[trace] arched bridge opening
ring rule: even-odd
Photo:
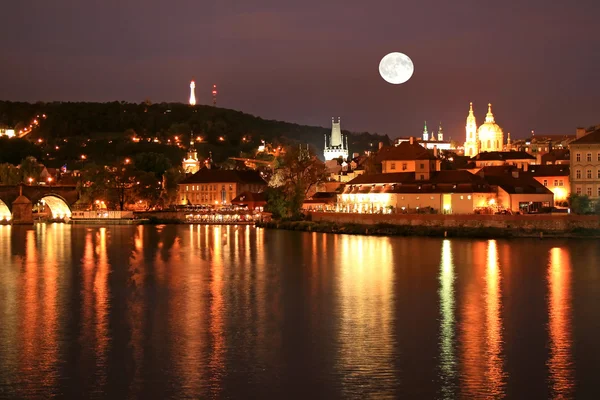
[[[0,223],[10,221],[12,217],[12,215],[11,211],[8,206],[4,201],[0,199]]]
[[[56,220],[63,219],[67,219],[71,218],[71,209],[65,199],[57,195],[53,194],[43,195],[39,201],[44,208],[48,207],[47,208],[47,213],[48,217]]]

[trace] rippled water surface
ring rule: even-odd
[[[265,230],[242,226],[76,226],[56,225],[0,226],[0,398],[137,398],[141,399],[230,398],[420,398],[600,398],[600,244],[594,240],[482,240],[372,237]]]

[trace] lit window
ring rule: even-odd
[[[420,198],[420,196],[418,196],[417,195],[416,200],[419,200]]]
[[[186,184],[186,191],[189,191],[189,188]]]
[[[590,162],[592,161],[592,153],[587,153],[587,161]]]
[[[576,170],[576,179],[581,179],[581,170]]]
[[[432,200],[435,198],[432,196],[429,198]]]
[[[468,194],[467,199],[471,200],[472,196],[470,194],[469,196]]]
[[[461,194],[460,199],[463,200],[464,198],[463,194],[462,196]]]
[[[576,161],[580,162],[581,160],[581,155],[582,154],[578,153],[576,155]]]

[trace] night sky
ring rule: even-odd
[[[331,116],[341,116],[343,129],[384,133],[391,137],[419,135],[425,119],[435,128],[441,119],[447,136],[464,141],[464,127],[469,101],[473,101],[478,124],[483,122],[488,102],[492,102],[497,122],[514,137],[525,137],[533,128],[537,134],[575,133],[575,127],[600,124],[600,38],[598,18],[600,6],[599,0],[558,1],[538,0],[512,1],[455,0],[363,1],[344,0],[262,1],[240,0],[110,0],[98,1],[66,0],[2,1],[0,35],[0,99],[20,101],[114,101],[187,102],[190,80],[195,78],[199,103],[209,103],[212,83],[219,85],[218,105],[269,118],[328,127]],[[409,82],[398,86],[387,84],[377,73],[380,58],[392,50],[409,54],[415,65],[415,73]]]

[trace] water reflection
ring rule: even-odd
[[[486,243],[480,242],[476,243],[474,247],[474,273],[466,289],[466,294],[462,330],[463,337],[461,341],[463,346],[462,362],[463,366],[462,387],[467,397],[499,397],[504,395],[507,375],[504,369],[501,305],[501,279],[496,240],[491,240]]]
[[[375,393],[381,397],[394,396],[394,347],[393,322],[394,316],[393,287],[394,275],[392,247],[388,238],[378,238],[340,235],[335,237],[334,245],[339,245],[335,252],[341,256],[339,286],[340,315],[339,319],[339,338],[340,346],[337,367],[341,373],[343,397],[359,395],[355,388],[360,387],[360,395],[367,397]]]
[[[450,399],[455,397],[455,393],[456,363],[454,345],[455,341],[455,293],[454,284],[455,276],[451,244],[450,240],[444,240],[442,247],[440,270],[440,287],[439,291],[440,301],[440,312],[441,316],[440,327],[440,367],[442,384],[441,391],[442,398]]]
[[[572,357],[571,306],[571,263],[568,251],[561,248],[551,248],[550,253],[550,259],[547,276],[549,291],[548,307],[549,311],[549,321],[548,325],[550,354],[548,362],[551,395],[555,398],[572,398],[574,387],[574,369]]]

